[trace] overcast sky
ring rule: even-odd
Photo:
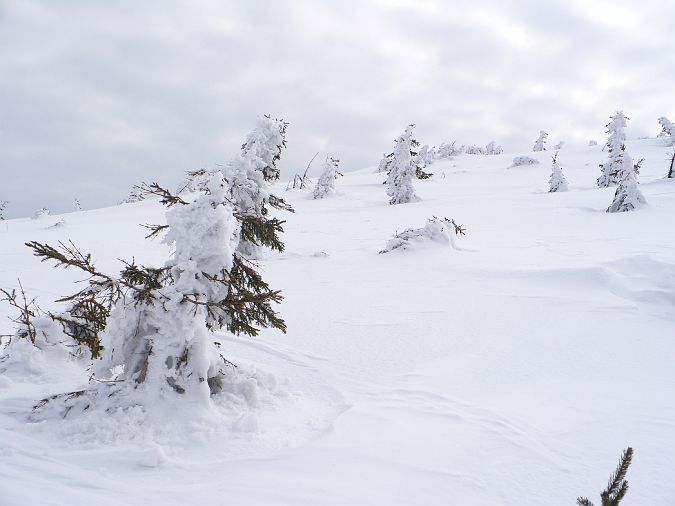
[[[416,138],[433,145],[447,140],[484,144],[494,139],[509,151],[529,151],[541,128],[550,132],[550,140],[586,145],[590,138],[603,142],[607,117],[619,107],[630,117],[628,136],[657,135],[659,115],[675,117],[675,0],[564,0],[471,0],[467,1],[375,0],[218,1],[0,0],[0,200],[11,200],[7,216],[24,216],[45,205],[55,212],[71,211],[75,195],[86,209],[114,204],[126,197],[132,185],[143,180],[157,180],[173,187],[184,171],[226,162],[236,151],[258,115],[269,113],[289,121],[288,148],[280,164],[285,178],[302,169],[316,151],[328,151],[341,159],[344,171],[375,165],[408,123],[417,123]]]

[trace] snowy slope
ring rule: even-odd
[[[256,338],[218,336],[229,359],[261,369],[277,378],[277,390],[251,406],[235,402],[224,410],[223,425],[201,423],[180,412],[161,423],[121,416],[97,425],[83,421],[27,423],[26,418],[34,401],[50,394],[82,388],[89,375],[77,364],[58,370],[32,356],[32,369],[19,367],[0,376],[0,505],[346,504],[569,505],[581,494],[596,499],[624,447],[633,445],[636,455],[628,477],[632,488],[623,504],[659,506],[675,504],[675,405],[673,401],[675,338],[675,180],[664,180],[667,149],[659,139],[630,141],[627,149],[634,159],[645,158],[639,179],[649,206],[631,213],[605,214],[614,190],[594,186],[604,154],[599,147],[561,150],[558,160],[570,184],[570,192],[548,194],[551,152],[529,153],[542,164],[508,169],[515,154],[493,156],[465,155],[432,165],[433,180],[415,182],[420,203],[388,206],[381,175],[370,169],[349,173],[338,181],[339,196],[314,201],[308,192],[285,192],[296,214],[284,214],[286,252],[269,255],[263,265],[266,279],[286,295],[280,310],[288,325],[289,333],[263,332]],[[159,204],[147,202],[36,220],[15,220],[0,224],[0,287],[15,287],[17,278],[44,305],[69,291],[77,274],[40,264],[22,244],[27,241],[72,241],[94,254],[101,269],[115,270],[121,257],[160,265],[168,252],[159,241],[147,242],[139,223],[163,222]],[[468,230],[458,250],[436,246],[377,255],[394,232],[421,226],[431,215],[452,217]],[[0,333],[12,332],[8,306],[0,307]],[[64,227],[47,228],[63,217]]]

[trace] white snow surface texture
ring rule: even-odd
[[[432,179],[414,181],[421,201],[390,206],[375,168],[345,173],[339,196],[316,200],[301,192],[283,192],[284,182],[274,189],[295,207],[295,214],[273,211],[285,221],[285,252],[266,252],[261,264],[265,279],[286,296],[279,308],[288,326],[288,334],[266,329],[256,338],[215,333],[221,352],[240,367],[218,398],[219,409],[207,416],[192,417],[189,404],[154,418],[140,408],[40,421],[31,416],[31,406],[46,396],[86,388],[90,374],[85,363],[30,346],[13,346],[14,355],[0,365],[0,506],[83,505],[421,505],[571,505],[582,495],[596,502],[624,447],[633,446],[636,455],[628,474],[630,489],[622,505],[675,505],[675,366],[675,180],[666,180],[668,138],[627,141],[627,151],[634,159],[645,158],[637,179],[648,204],[630,212],[606,213],[616,188],[597,188],[596,181],[607,155],[599,146],[566,149],[558,154],[570,191],[548,193],[550,152],[527,153],[542,163],[507,171],[517,153],[489,156],[463,155],[431,164]],[[155,200],[63,215],[0,222],[0,287],[17,288],[17,279],[47,310],[60,308],[52,301],[73,291],[80,274],[40,263],[23,244],[31,239],[52,244],[70,239],[94,257],[100,270],[118,272],[118,257],[160,267],[171,252],[162,240],[148,241],[139,223],[162,223],[165,211]],[[435,241],[395,254],[377,254],[392,234],[423,225],[432,216],[453,218],[467,230],[455,247]],[[1,305],[0,334],[12,333],[11,307]],[[49,226],[65,218],[64,227]]]

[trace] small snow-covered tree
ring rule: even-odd
[[[74,201],[74,210],[75,212],[79,212],[82,211],[82,207],[78,199],[75,196]]]
[[[389,204],[399,204],[420,201],[419,197],[416,194],[412,182],[417,167],[411,154],[412,142],[412,130],[415,125],[409,125],[403,134],[397,138],[396,142],[390,171],[386,183],[386,192],[390,199]]]
[[[209,181],[211,177],[217,170],[198,169],[198,170],[185,171],[186,177],[178,186],[176,190],[176,194],[181,195],[181,194],[202,191],[206,190]]]
[[[417,156],[418,163],[418,167],[421,167],[422,170],[433,163],[434,155],[434,149],[425,144],[425,145],[421,147]]]
[[[432,153],[429,153],[428,145],[423,146],[418,152],[418,148],[420,145],[419,141],[411,137],[410,142],[410,156],[415,166],[414,177],[418,179],[427,179],[434,175],[424,171],[424,168],[430,164],[433,160]],[[389,175],[392,169],[392,165],[396,154],[392,152],[381,159],[376,172],[385,172]],[[414,123],[409,128],[414,128]],[[396,139],[395,143],[399,141]]]
[[[630,211],[636,209],[642,205],[646,204],[646,200],[639,188],[636,176],[636,168],[630,156],[624,152],[621,157],[617,159],[617,164],[616,168],[619,180],[619,183],[615,193],[613,201],[606,212],[621,212]]]
[[[595,146],[597,146],[597,141],[593,140],[589,140],[588,146],[590,147]]]
[[[0,201],[0,221],[4,220],[4,213],[9,203],[9,201]]]
[[[667,137],[671,140],[671,144],[675,144],[675,126],[667,117],[663,116],[657,119],[662,129],[658,137]]]
[[[609,136],[605,146],[608,148],[608,162],[599,165],[602,170],[601,175],[597,181],[598,187],[607,187],[617,184],[619,180],[619,169],[623,166],[622,159],[624,155],[626,138],[624,129],[627,125],[628,118],[624,116],[623,111],[617,111],[615,115],[610,118],[610,122],[606,125]]]
[[[555,150],[559,150],[563,148],[565,144],[565,141],[562,140],[558,142],[554,147]]]
[[[314,189],[313,194],[313,199],[321,199],[334,194],[335,192],[335,181],[342,173],[338,172],[339,159],[327,158],[326,162],[325,162],[320,176]]]
[[[533,147],[533,151],[535,152],[542,151],[546,150],[545,146],[546,140],[548,133],[542,130],[541,130],[539,134],[539,136],[535,143]]]
[[[557,161],[558,151],[552,158],[552,173],[549,180],[549,192],[563,192],[568,190],[568,185],[561,168]]]

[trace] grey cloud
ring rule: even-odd
[[[549,130],[553,138],[584,143],[591,137],[602,140],[607,116],[620,107],[631,117],[632,135],[656,134],[658,115],[675,115],[670,94],[675,53],[667,47],[675,6],[656,0],[599,3],[597,8],[580,1],[516,1],[322,2],[303,0],[280,2],[70,1],[11,0],[0,3],[0,199],[13,200],[9,215],[26,215],[45,204],[57,211],[71,210],[74,195],[87,207],[115,204],[140,180],[160,180],[172,185],[180,179],[183,171],[225,162],[235,152],[258,114],[270,113],[290,121],[289,146],[281,165],[284,176],[302,169],[315,151],[330,151],[342,160],[344,171],[375,164],[407,123],[416,122],[419,140],[435,144],[450,139],[479,144],[495,139],[511,150],[528,150],[541,127]]]

